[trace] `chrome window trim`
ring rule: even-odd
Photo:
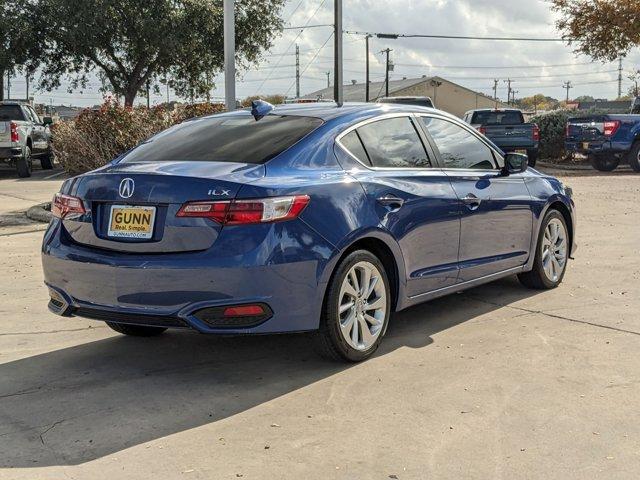
[[[363,126],[380,121],[388,119],[406,117],[412,120],[417,120],[416,114],[409,112],[398,112],[379,115],[368,119],[351,126],[336,136],[335,143],[342,148],[342,150],[352,157],[357,162],[368,170],[375,171],[428,171],[441,170],[438,165],[434,165],[434,159],[431,158],[429,150],[424,144],[423,139],[418,130],[418,126],[413,125],[432,166],[428,167],[377,167],[365,164],[359,159],[348,149],[342,144],[341,139],[345,136]]]

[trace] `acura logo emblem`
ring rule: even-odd
[[[129,198],[134,194],[135,184],[132,178],[126,178],[121,181],[119,188],[119,195],[123,198]]]

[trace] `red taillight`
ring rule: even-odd
[[[540,139],[540,129],[538,125],[534,124],[533,127],[533,140],[535,141],[539,141]]]
[[[261,316],[266,313],[264,309],[261,305],[241,305],[243,306],[226,307],[223,313],[223,317],[238,317],[257,316]]]
[[[571,124],[567,123],[565,129],[565,136],[567,139],[570,135],[570,125]]]
[[[18,143],[19,141],[18,125],[14,122],[10,122],[10,130],[11,142],[14,143]]]
[[[608,121],[604,122],[604,135],[608,137],[611,137],[615,135],[621,124],[621,122],[616,120],[617,121]]]
[[[59,193],[54,196],[51,207],[51,212],[54,217],[63,219],[71,215],[75,216],[85,214],[86,212],[82,201],[80,198]]]
[[[310,198],[306,195],[260,199],[211,202],[190,202],[183,205],[175,216],[180,217],[208,218],[224,225],[254,224],[290,220],[299,216],[309,203]]]
[[[486,128],[484,126],[481,126],[477,127],[478,132],[482,134],[482,135],[486,135]]]

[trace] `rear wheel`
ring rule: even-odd
[[[317,342],[322,354],[333,359],[357,362],[367,359],[377,350],[388,325],[391,307],[391,293],[385,268],[379,259],[368,251],[358,250],[348,255],[338,266],[328,286],[323,307],[320,329],[317,335]]]
[[[16,161],[16,167],[19,178],[26,178],[31,176],[32,170],[32,163],[31,150],[29,146],[25,147],[23,156]]]
[[[560,285],[565,275],[569,252],[569,235],[565,220],[561,213],[556,210],[551,210],[546,214],[541,227],[532,271],[520,274],[518,278],[523,285],[535,289],[552,289]]]
[[[590,158],[593,167],[597,170],[605,172],[610,172],[616,169],[620,162],[619,158],[614,156],[596,155],[592,155]]]
[[[629,163],[632,169],[637,172],[640,172],[640,141],[636,141],[631,150],[629,154]]]
[[[141,337],[150,337],[159,335],[165,332],[168,329],[161,327],[154,327],[134,325],[125,324],[110,322],[105,323],[112,329],[117,332],[125,335]]]
[[[534,150],[527,152],[528,158],[528,166],[534,168],[536,165],[538,157],[538,151]]]

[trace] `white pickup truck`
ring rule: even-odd
[[[50,127],[52,120],[49,116],[41,120],[39,116],[31,106],[17,102],[0,102],[0,165],[4,164],[16,169],[19,177],[31,177],[33,157],[39,159],[43,169],[51,169],[53,165],[53,156],[51,148],[51,138]]]

